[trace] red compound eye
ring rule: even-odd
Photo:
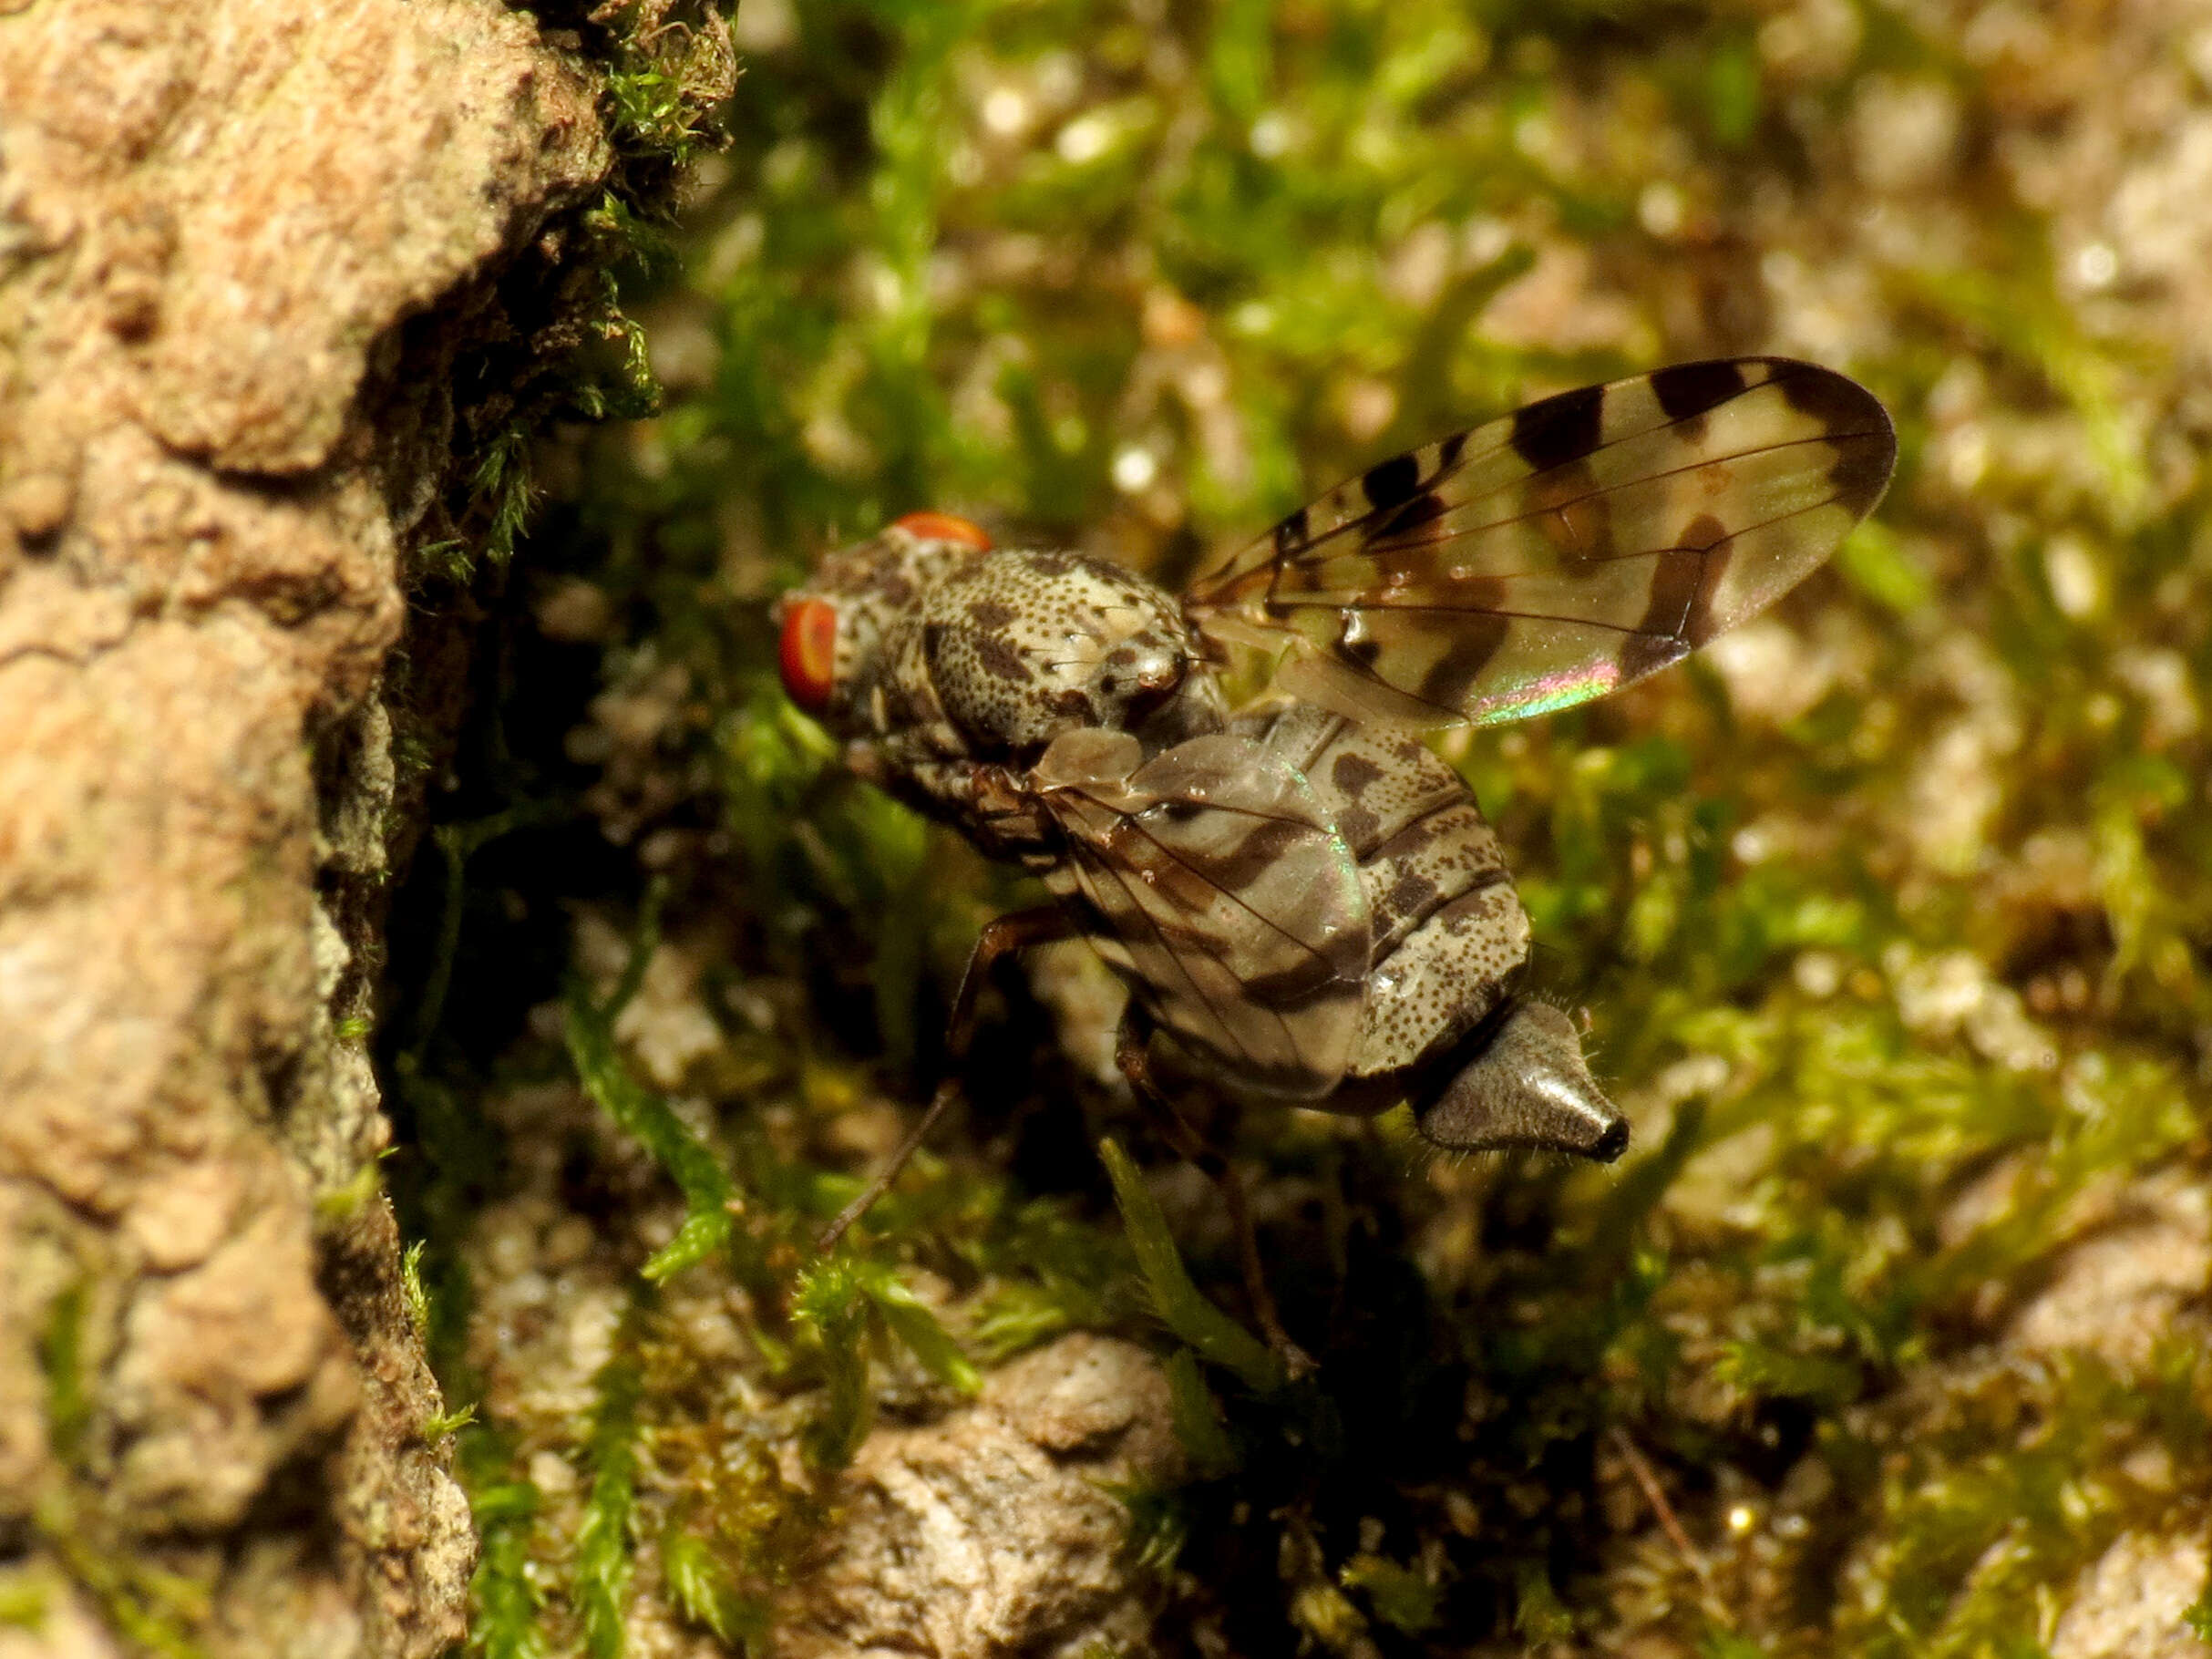
[[[808,714],[818,714],[828,705],[834,683],[838,616],[834,606],[824,600],[808,598],[789,605],[784,618],[779,652],[782,684],[793,703]]]
[[[966,545],[978,551],[988,551],[993,546],[989,534],[974,523],[958,516],[934,511],[919,511],[903,515],[894,525],[918,539],[945,541]]]

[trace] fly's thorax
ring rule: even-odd
[[[1149,755],[1222,726],[1225,707],[1212,668],[1173,598],[1146,579],[1113,564],[1069,553],[1008,550],[953,569],[926,593],[920,610],[920,628],[906,644],[928,685],[911,688],[916,699],[932,704],[983,753],[1033,754],[1065,732],[1093,727],[1131,732]]]
[[[942,513],[910,513],[876,536],[825,558],[809,580],[779,598],[774,614],[781,629],[781,665],[784,685],[792,700],[842,737],[882,737],[892,726],[909,721],[905,700],[892,683],[900,639],[911,632],[926,595],[961,567],[989,557],[990,538],[974,524]]]

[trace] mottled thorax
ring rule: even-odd
[[[893,769],[929,758],[996,763],[1033,757],[1065,731],[1090,728],[1131,732],[1148,755],[1221,726],[1226,712],[1209,662],[1172,597],[1136,572],[1069,552],[990,549],[979,529],[943,515],[918,513],[825,561],[814,579],[782,600],[785,678],[795,698],[840,737],[867,744],[866,756]]]
[[[1220,726],[1225,713],[1207,663],[1172,597],[1142,577],[1111,564],[1067,553],[1009,550],[951,571],[925,599],[919,620],[920,664],[944,712],[983,752],[1034,755],[1064,732],[1080,729],[1127,731],[1137,735],[1148,753]]]

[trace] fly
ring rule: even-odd
[[[954,1074],[967,1053],[979,989],[996,957],[1053,938],[1085,937],[1129,987],[1116,1059],[1178,1147],[1222,1181],[1256,1313],[1284,1352],[1236,1178],[1180,1118],[1152,1077],[1151,1038],[1162,1031],[1229,1094],[1367,1115],[1410,1102],[1421,1134],[1442,1149],[1548,1148],[1610,1162],[1627,1147],[1628,1125],[1590,1075],[1574,1026],[1558,1008],[1515,994],[1530,934],[1497,839],[1464,782],[1418,739],[1426,727],[1504,722],[1593,699],[1656,672],[1766,607],[1819,565],[1882,497],[1895,463],[1895,434],[1881,404],[1851,379],[1808,363],[1757,356],[1685,364],[1558,396],[1376,465],[1281,522],[1177,597],[1129,570],[1073,552],[996,548],[976,525],[943,513],[915,513],[834,556],[777,604],[786,691],[842,741],[849,769],[1043,878],[1057,902],[995,920],[983,930],[957,993],[946,1046]],[[1256,646],[1277,658],[1270,696],[1232,711],[1219,678],[1230,645]],[[883,1190],[958,1090],[948,1077],[904,1146],[823,1236],[826,1249]]]

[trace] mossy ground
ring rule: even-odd
[[[1198,1480],[1130,1501],[1170,1651],[2042,1654],[2082,1572],[2119,1536],[2202,1537],[2212,1481],[2212,1363],[2204,1356],[2206,1094],[2212,1082],[2212,826],[2202,702],[2212,675],[2212,504],[2197,458],[2204,392],[2128,255],[2040,211],[2019,156],[2063,104],[2068,20],[1994,45],[1949,15],[1827,0],[1790,9],[969,0],[795,6],[747,0],[729,148],[703,160],[642,314],[665,400],[653,418],[558,435],[537,456],[548,498],[495,622],[469,736],[436,801],[446,824],[403,900],[393,962],[407,1215],[424,1237],[427,1317],[485,1532],[478,1644],[489,1654],[643,1651],[704,1632],[767,1649],[774,1594],[828,1518],[828,1480],[876,1415],[958,1396],[992,1359],[1074,1324],[1137,1333],[1168,1355]],[[945,1003],[974,933],[1020,886],[849,780],[777,689],[766,602],[820,551],[921,506],[962,511],[1014,538],[1100,550],[1169,579],[1374,458],[1546,392],[1673,359],[1757,348],[1816,356],[1862,377],[1897,415],[1903,460],[1880,518],[1768,620],[1610,704],[1444,741],[1506,839],[1539,942],[1537,988],[1590,1012],[1596,1063],[1636,1123],[1623,1166],[1422,1159],[1402,1132],[1291,1112],[1243,1121],[1279,1294],[1320,1376],[1287,1389],[1178,1280],[1159,1213],[1199,1290],[1238,1311],[1229,1256],[1190,1183],[1097,1073],[1106,996],[1074,956],[1000,981],[976,1098],[832,1262],[811,1263],[806,1242],[929,1093]],[[1094,1144],[1111,1132],[1150,1170],[1119,1212]]]

